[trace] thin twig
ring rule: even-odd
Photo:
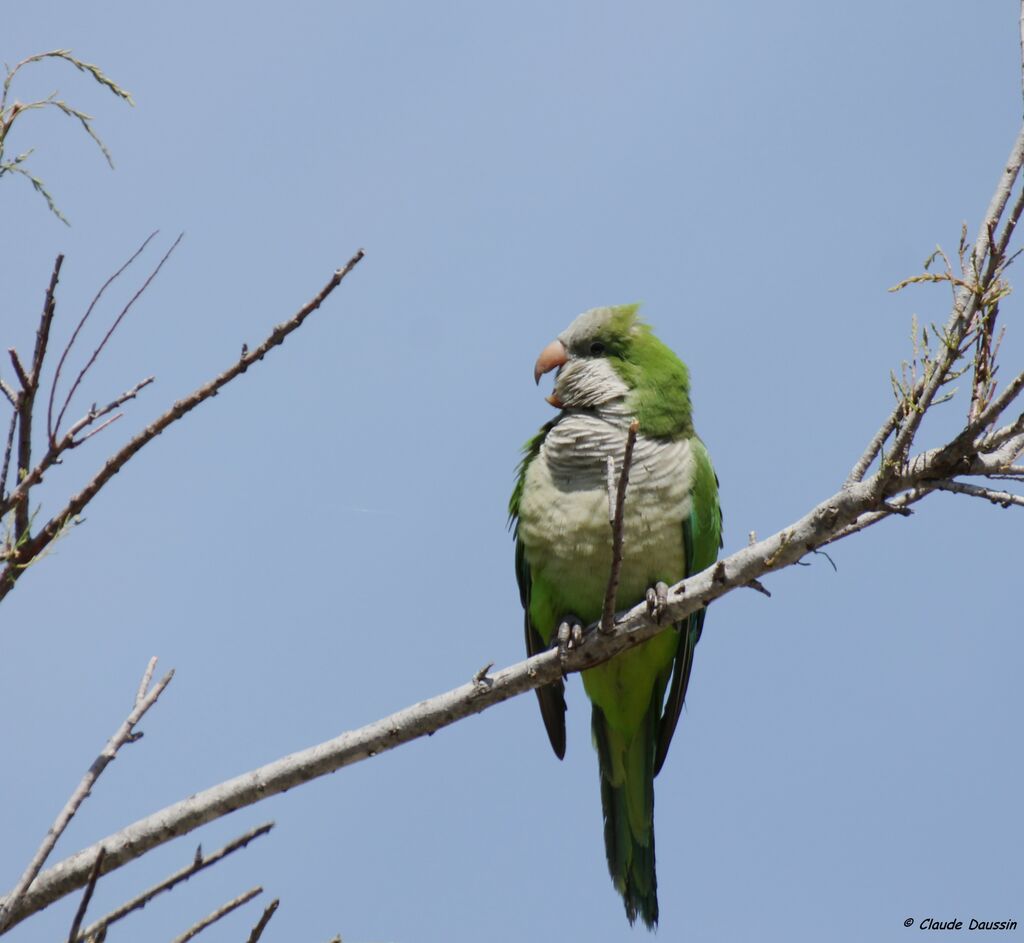
[[[78,374],[67,395],[54,425],[54,431],[58,430],[75,393],[89,371],[138,298],[145,292],[182,240],[185,233],[181,233],[163,256],[150,274],[121,310],[102,339]]]
[[[137,259],[159,231],[154,231],[144,241],[131,257],[115,272],[107,279],[93,298],[71,335],[58,361],[50,391],[47,415],[47,422],[48,440],[53,443],[58,430],[54,427],[53,418],[54,401],[63,366],[74,344],[85,325],[96,305],[100,300],[108,287]]]
[[[74,440],[73,446],[77,447],[103,431],[115,422],[124,417],[124,413],[117,413],[109,418],[98,426]]]
[[[14,348],[8,348],[8,353],[15,371],[15,373],[23,390],[31,384],[29,374],[21,362],[19,356]]]
[[[885,502],[879,510],[866,511],[847,526],[831,536],[820,545],[824,546],[836,542],[892,516],[910,516],[913,512],[910,506],[921,500],[933,491],[932,487],[922,486],[908,491],[896,498]]]
[[[68,937],[68,943],[74,943],[77,937],[96,886],[100,873],[106,850],[101,846],[98,852],[81,901],[75,915]]]
[[[897,427],[904,413],[902,402],[897,406],[875,434],[864,451],[851,470],[847,479],[847,485],[862,481],[868,469],[879,454],[890,436]]]
[[[14,439],[17,427],[18,415],[18,410],[13,410],[8,428],[2,468],[0,470],[0,505],[6,506],[5,491],[12,453]]]
[[[29,490],[42,481],[46,472],[57,463],[65,452],[77,447],[110,425],[120,414],[79,437],[78,434],[98,420],[137,396],[145,388],[154,382],[155,377],[151,376],[142,380],[129,390],[121,394],[105,406],[100,408],[94,406],[88,413],[71,426],[59,440],[52,442],[41,460],[23,477],[17,486],[6,499],[0,500],[0,513],[12,506],[27,496]]]
[[[1022,96],[1024,96],[1024,0],[1022,0],[1020,7],[1019,24],[1020,44],[1022,68]]]
[[[18,398],[18,442],[17,463],[18,477],[27,474],[31,466],[31,457],[34,401],[38,390],[43,363],[48,346],[50,331],[55,310],[55,293],[64,256],[57,255],[47,290],[37,332],[30,373],[26,372],[14,350],[9,351],[23,388]],[[16,544],[28,534],[30,523],[29,501],[26,496],[14,504],[15,518],[14,528]]]
[[[9,897],[0,908],[0,933],[10,925],[10,919],[17,907],[19,901],[30,887],[61,836],[81,805],[89,795],[99,777],[125,743],[130,742],[135,738],[134,727],[157,700],[174,675],[173,670],[162,678],[141,700],[136,700],[133,710],[123,722],[94,761],[61,811]]]
[[[171,943],[186,943],[207,928],[263,892],[261,885],[253,888],[225,904],[195,924],[182,934],[175,938]]]
[[[946,325],[943,349],[929,377],[921,377],[908,394],[913,400],[913,408],[908,408],[908,399],[899,402],[875,435],[847,478],[847,486],[859,482],[891,436],[897,434],[891,450],[892,461],[876,478],[880,489],[898,472],[900,465],[909,451],[921,421],[956,361],[962,356],[961,345],[971,326],[983,296],[1002,263],[1006,245],[1002,239],[994,245],[992,235],[1002,216],[1024,161],[1024,126],[1018,134],[997,184],[971,252],[969,266],[975,280],[974,284],[958,290],[950,317]],[[987,256],[992,264],[982,278],[982,264]]]
[[[982,498],[983,498],[1006,509],[1012,505],[1024,507],[1024,496],[1005,491],[1000,491],[964,482],[953,480],[943,480],[933,482],[935,489]]]
[[[158,660],[158,656],[152,656],[146,667],[138,689],[136,695],[134,703],[137,707],[145,698],[149,689],[155,670]]]
[[[614,621],[616,600],[622,567],[624,534],[624,507],[633,454],[640,422],[634,418],[628,429],[624,450],[622,468],[618,478],[613,510],[610,506],[610,522],[612,533],[612,555],[610,572],[605,594],[600,625],[600,631],[606,634],[611,631]],[[614,473],[614,466],[609,458],[609,485]]]
[[[265,909],[257,924],[253,928],[248,939],[247,943],[257,943],[270,920],[276,911],[280,903],[280,899],[274,899]]]
[[[746,584],[747,587],[760,593],[769,598],[773,597],[771,593],[758,579],[754,579]]]
[[[205,857],[199,851],[191,863],[94,922],[79,935],[79,943],[93,939],[112,924],[122,919],[129,914],[144,907],[159,894],[169,890],[236,851],[243,849],[252,841],[268,833],[274,826],[274,822],[268,822],[250,830],[227,844],[217,851]]]
[[[261,344],[236,361],[223,372],[176,403],[147,427],[135,436],[110,458],[88,484],[68,501],[18,552],[17,559],[8,563],[0,573],[0,600],[10,592],[26,566],[44,550],[136,453],[171,425],[213,396],[230,381],[247,371],[250,366],[264,358],[269,351],[283,343],[328,297],[365,255],[360,249],[344,266],[336,271],[320,292],[287,321],[276,326]]]

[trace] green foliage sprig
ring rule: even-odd
[[[23,176],[45,200],[50,210],[63,222],[69,225],[67,218],[63,215],[43,181],[24,165],[35,149],[29,149],[8,159],[3,156],[7,136],[16,121],[28,111],[53,108],[78,121],[82,128],[97,145],[111,169],[114,165],[110,152],[91,124],[94,118],[59,98],[57,90],[44,98],[25,103],[15,100],[9,103],[12,82],[24,67],[49,59],[63,60],[89,76],[116,96],[130,105],[135,105],[131,94],[103,73],[97,66],[83,61],[73,56],[70,50],[60,49],[29,56],[11,67],[4,64],[5,76],[0,94],[0,178],[9,173]]]

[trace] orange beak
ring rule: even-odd
[[[567,363],[567,352],[562,342],[556,339],[546,346],[536,361],[534,372],[535,382],[539,384],[541,376]],[[560,408],[564,405],[553,392],[550,396],[546,397],[546,401],[556,408]]]
[[[561,341],[555,340],[544,348],[536,362],[534,372],[535,382],[539,384],[541,376],[560,366],[564,365],[567,361],[567,352]]]

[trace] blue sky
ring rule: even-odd
[[[23,100],[55,90],[92,114],[118,165],[112,174],[90,142],[59,114],[27,116],[10,147],[36,146],[35,166],[74,225],[66,229],[22,180],[0,180],[3,343],[27,351],[55,253],[66,252],[57,329],[67,331],[99,285],[153,229],[185,239],[98,365],[79,406],[105,399],[152,372],[159,378],[122,421],[52,473],[41,496],[45,509],[82,484],[116,445],[294,311],[360,246],[367,258],[312,322],[257,368],[146,449],[90,506],[85,521],[27,574],[0,612],[0,884],[11,887],[69,792],[125,712],[150,654],[178,674],[133,746],[110,768],[58,848],[58,858],[192,792],[468,680],[482,664],[522,658],[522,624],[504,513],[520,445],[551,413],[530,378],[536,353],[582,309],[637,300],[658,332],[691,366],[697,424],[721,476],[727,551],[779,529],[836,489],[892,404],[888,375],[909,352],[910,317],[944,321],[949,295],[942,289],[887,294],[939,244],[954,251],[964,221],[973,235],[1021,119],[1017,14],[1011,4],[913,0],[889,2],[450,4],[79,4],[62,1],[7,11],[2,59],[67,46],[133,91],[136,108],[124,106],[60,62],[29,71],[13,93]],[[945,494],[832,550],[838,573],[821,558],[766,580],[774,598],[735,593],[710,610],[673,752],[655,787],[663,940],[907,940],[904,918],[1024,919],[1019,598],[1019,515]],[[219,903],[258,883],[283,901],[265,940],[417,941],[635,939],[607,876],[588,708],[572,682],[567,760],[553,759],[532,695],[226,819],[101,882],[91,912],[97,915],[192,858],[268,817],[279,823],[270,837],[150,907],[121,933],[168,940]],[[77,899],[12,932],[14,942],[66,934]],[[1006,373],[1020,368],[1019,303],[1004,304]],[[205,934],[209,941],[244,939],[259,910],[253,905]],[[950,405],[924,432],[939,437],[961,415]]]

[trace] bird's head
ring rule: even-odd
[[[638,304],[592,309],[580,315],[553,341],[542,351],[535,365],[534,375],[537,383],[544,374],[557,369],[553,392],[546,400],[557,408],[591,408],[624,398],[634,386],[633,374],[639,366],[636,356],[636,340],[649,333],[649,329],[637,316]]]
[[[542,375],[557,369],[553,392],[546,400],[558,409],[592,409],[622,400],[629,412],[639,420],[642,433],[649,436],[679,436],[692,434],[688,371],[680,359],[653,334],[649,326],[638,318],[638,304],[593,309],[580,315],[542,352],[535,364],[534,376],[538,384]]]

